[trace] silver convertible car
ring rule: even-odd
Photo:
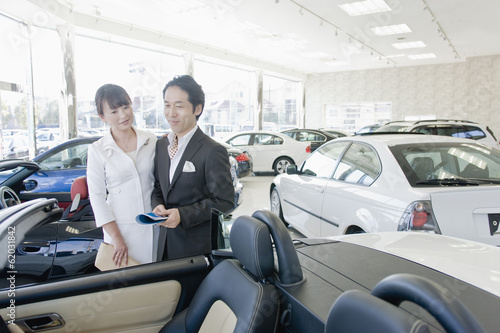
[[[178,259],[24,285],[20,284],[15,247],[22,242],[28,230],[59,221],[62,211],[55,200],[42,198],[11,206],[0,211],[0,260],[4,269],[1,276],[9,283],[0,293],[0,331],[23,332],[234,332],[270,333],[275,332],[423,332],[498,332],[498,311],[500,304],[500,249],[490,245],[439,235],[405,232],[369,233],[328,238],[311,238],[292,240],[282,221],[269,210],[260,210],[249,216],[241,216],[232,222],[229,234],[220,226],[226,220],[214,211],[212,218],[212,251],[207,254]]]
[[[420,134],[372,134],[335,139],[321,146],[299,167],[289,167],[286,173],[275,177],[270,187],[271,210],[307,237],[329,236],[365,232],[398,231],[417,231],[463,238],[500,246],[500,150],[484,145],[473,140]]]

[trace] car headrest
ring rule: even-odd
[[[373,332],[396,333],[402,332],[423,333],[429,333],[429,328],[426,323],[402,309],[360,290],[349,290],[340,295],[336,300],[329,312],[325,325],[324,333],[364,332]]]
[[[262,222],[255,218],[248,216],[239,216],[233,223],[230,234],[230,241],[232,250],[234,255],[251,275],[252,274],[257,280],[266,279],[272,275],[274,268],[274,258],[271,237],[268,227]]]
[[[75,179],[71,187],[70,194],[71,192],[71,200],[75,200],[74,199],[77,194],[80,194],[80,200],[84,200],[88,199],[88,195],[87,178],[86,176],[80,176]]]

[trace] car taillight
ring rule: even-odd
[[[418,201],[410,204],[406,209],[399,223],[398,231],[424,231],[439,234],[441,233],[436,221],[433,213],[432,208],[430,201]]]
[[[311,153],[311,146],[310,145],[306,147],[306,153]]]
[[[249,159],[248,155],[246,153],[242,153],[235,157],[235,159],[239,162],[248,161]]]

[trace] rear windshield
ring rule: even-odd
[[[425,144],[419,143],[394,146],[390,147],[391,152],[392,152],[406,176],[411,186],[459,186],[491,184],[500,184],[500,150],[475,143],[467,144],[445,143],[437,143]]]

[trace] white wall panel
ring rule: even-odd
[[[306,85],[306,122],[305,127],[324,127],[323,111],[326,104],[353,102],[391,101],[393,106],[392,116],[394,120],[402,120],[406,117],[413,116],[435,114],[437,118],[463,119],[488,124],[500,140],[500,55],[468,58],[464,63],[371,70],[308,75]]]

